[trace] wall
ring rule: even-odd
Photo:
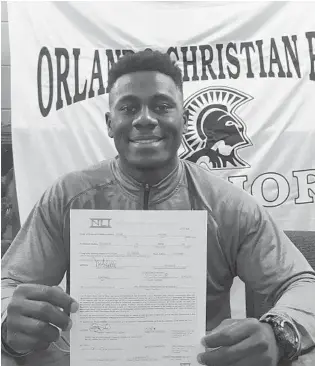
[[[1,2],[1,177],[5,176],[12,167],[13,163],[12,147],[11,142],[11,98],[10,75],[10,59],[9,36],[8,18],[7,9],[7,2]]]
[[[10,77],[10,60],[9,37],[8,17],[7,12],[7,2],[1,2],[1,125],[6,125],[10,124],[11,118],[11,100]]]

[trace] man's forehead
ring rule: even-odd
[[[140,71],[136,72],[125,74],[118,78],[114,84],[111,91],[111,96],[115,98],[119,97],[123,97],[123,95],[133,95],[131,94],[140,95],[142,94],[145,95],[148,93],[153,94],[163,94],[167,95],[174,96],[180,91],[171,77],[162,73],[155,71]]]

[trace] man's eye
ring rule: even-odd
[[[155,108],[156,111],[159,112],[168,112],[171,108],[171,106],[167,104],[159,104],[161,105],[157,105]]]
[[[128,113],[134,113],[136,112],[136,108],[135,106],[125,105],[121,107],[120,110],[121,111]]]

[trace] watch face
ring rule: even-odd
[[[268,322],[273,328],[278,345],[282,351],[282,356],[283,354],[282,360],[289,360],[296,355],[299,349],[299,339],[296,333],[294,328],[287,322],[283,322],[283,320],[279,321],[273,319],[268,321]]]

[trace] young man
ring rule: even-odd
[[[2,261],[2,288],[4,323],[2,338],[5,349],[13,355],[44,349],[59,337],[57,326],[63,329],[71,327],[70,318],[58,308],[74,312],[77,308],[76,301],[57,287],[69,267],[69,209],[168,210],[208,210],[207,329],[213,331],[202,340],[208,348],[221,347],[213,352],[207,351],[199,356],[199,362],[207,365],[260,366],[275,366],[280,358],[289,360],[315,344],[315,273],[302,255],[275,224],[267,212],[258,205],[250,195],[193,163],[179,160],[177,153],[186,126],[188,115],[183,106],[182,79],[180,69],[173,64],[168,56],[157,52],[143,51],[120,59],[111,69],[108,82],[110,111],[105,115],[109,136],[113,138],[118,152],[117,158],[100,163],[83,171],[67,174],[46,191],[34,208]],[[275,304],[272,310],[260,321],[253,319],[230,320],[229,292],[234,276],[238,276],[254,290],[270,296]],[[284,326],[277,327],[279,319],[287,321]]]

